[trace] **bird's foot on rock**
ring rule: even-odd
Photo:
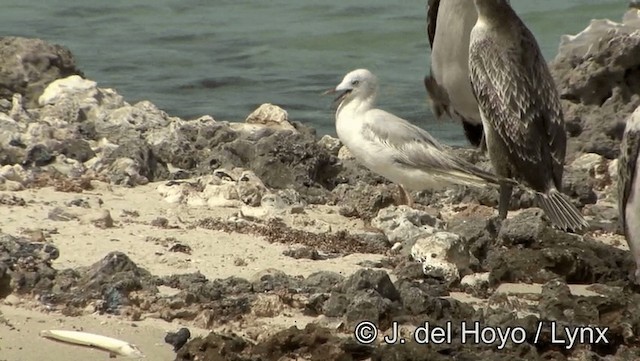
[[[501,227],[504,220],[500,215],[496,215],[487,219],[487,228],[492,230],[493,231],[497,234],[499,231]]]

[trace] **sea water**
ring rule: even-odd
[[[114,88],[130,103],[147,99],[172,115],[190,119],[207,114],[218,120],[241,121],[260,104],[268,102],[281,106],[289,112],[289,118],[313,126],[321,134],[335,135],[332,98],[321,96],[322,91],[337,85],[345,73],[357,68],[368,68],[379,76],[381,91],[379,106],[423,127],[447,144],[465,144],[461,128],[457,123],[436,121],[428,105],[422,78],[428,73],[429,49],[426,34],[426,0],[322,0],[253,0],[4,0],[0,17],[0,36],[36,37],[68,47],[74,54],[80,69],[100,86]],[[619,22],[628,3],[624,0],[511,0],[512,5],[535,35],[547,60],[555,57],[561,35],[577,33],[584,29],[592,18],[608,18]]]

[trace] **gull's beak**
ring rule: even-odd
[[[333,94],[340,92],[342,92],[334,99],[333,103],[336,104],[340,103],[349,94],[350,94],[353,89],[349,88],[345,88],[340,85],[339,85],[335,88],[333,88],[329,89],[322,93],[322,95],[326,95]]]
[[[334,94],[338,91],[334,88],[330,88],[332,89],[329,89],[323,92],[322,94],[323,96],[325,95]]]

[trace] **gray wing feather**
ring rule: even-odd
[[[618,204],[621,224],[626,235],[626,226],[625,207],[631,192],[631,188],[635,181],[637,159],[640,152],[640,131],[635,131],[627,130],[624,134],[621,144],[621,150],[618,165]],[[634,119],[633,118],[629,120],[629,122]],[[636,121],[640,122],[640,118]]]
[[[457,172],[481,178],[497,185],[500,181],[512,183],[513,181],[500,178],[494,174],[481,169],[452,154],[427,132],[403,119],[382,110],[372,110],[367,113],[367,118],[363,127],[363,136],[368,140],[382,144],[393,149],[397,155],[394,160],[398,164],[413,168],[419,168],[431,173],[446,173]]]
[[[470,48],[470,77],[474,94],[486,119],[511,152],[510,157],[516,157],[524,167],[549,166],[553,168],[555,186],[560,190],[566,147],[566,135],[562,111],[554,81],[534,37],[522,22],[517,22],[513,28],[517,34],[510,35],[519,40],[507,44],[499,43],[491,37],[483,36],[472,40]]]

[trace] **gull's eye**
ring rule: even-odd
[[[361,82],[358,80],[353,80],[351,83],[352,86],[356,86]]]

